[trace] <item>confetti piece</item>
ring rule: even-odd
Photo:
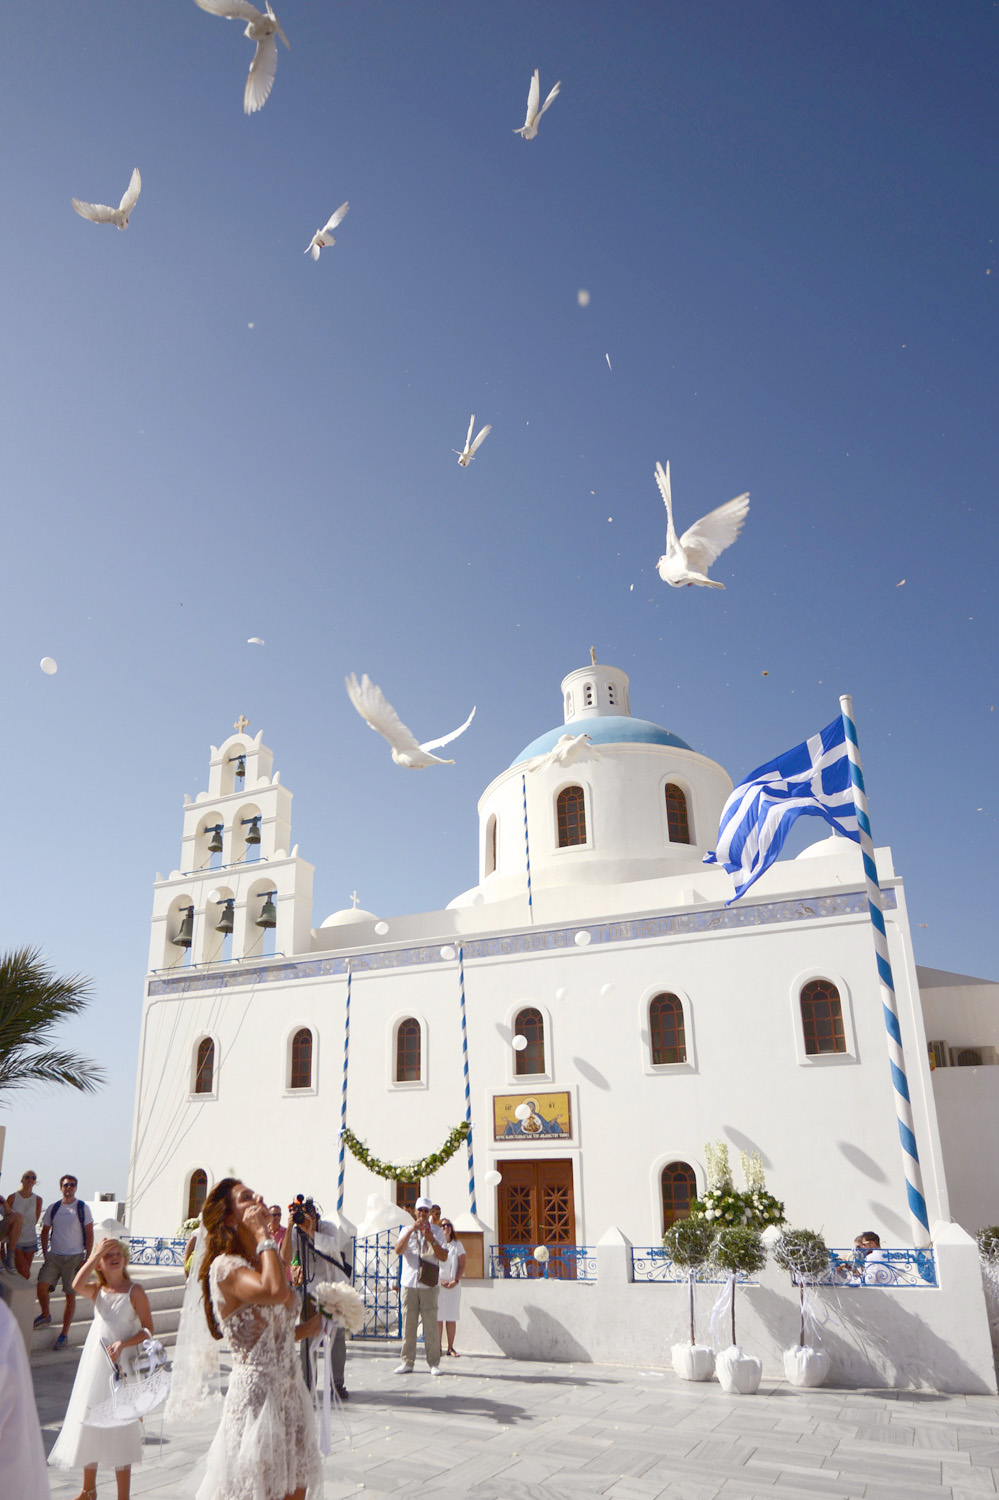
[[[253,322],[248,322],[247,326],[250,330],[254,329],[255,325]]]
[[[605,358],[608,365],[609,370],[612,370],[611,362],[608,353],[605,353]]]
[[[610,516],[607,518],[608,522],[608,523],[612,523],[613,519],[614,518]]]
[[[906,580],[904,577],[895,587],[900,587],[906,584]]]
[[[265,643],[263,639],[258,637],[252,637],[247,639],[247,644],[259,645],[263,646]]]
[[[40,669],[47,675],[54,675],[57,671],[57,663],[53,658],[46,656],[40,660]]]
[[[577,292],[577,302],[580,307],[585,307],[589,305],[591,299],[589,291],[581,288]]]
[[[764,670],[761,675],[765,677],[769,675],[768,671]]]

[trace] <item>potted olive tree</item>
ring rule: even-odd
[[[719,1231],[715,1242],[714,1261],[729,1276],[732,1344],[718,1354],[715,1362],[718,1379],[725,1391],[751,1395],[758,1390],[762,1376],[762,1363],[758,1358],[745,1354],[737,1342],[735,1317],[736,1283],[739,1274],[754,1275],[766,1264],[767,1252],[759,1231],[745,1224],[724,1228]]]
[[[829,1269],[829,1251],[821,1234],[809,1230],[802,1229],[786,1231],[774,1245],[773,1254],[778,1265],[790,1273],[799,1290],[799,1343],[783,1351],[784,1373],[789,1383],[797,1387],[813,1387],[822,1384],[828,1373],[830,1362],[829,1354],[806,1343],[807,1291]]]
[[[682,1379],[697,1381],[709,1380],[714,1372],[715,1360],[713,1349],[696,1343],[694,1290],[698,1270],[711,1260],[715,1239],[715,1230],[704,1219],[686,1218],[675,1221],[663,1238],[664,1247],[678,1269],[686,1271],[689,1303],[689,1342],[675,1343],[671,1349],[673,1371]]]

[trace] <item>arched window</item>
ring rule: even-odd
[[[573,716],[573,696],[571,691],[567,691],[565,695],[564,716],[567,723]]]
[[[697,1196],[695,1172],[686,1162],[673,1161],[664,1167],[661,1174],[661,1190],[664,1233],[676,1221],[690,1216],[691,1205]]]
[[[527,1046],[520,1050],[515,1051],[515,1073],[519,1076],[541,1074],[545,1073],[544,1023],[540,1011],[533,1007],[528,1007],[517,1013],[514,1024],[514,1035],[526,1038]]]
[[[806,1055],[841,1053],[847,1051],[844,1029],[841,1002],[837,988],[831,981],[820,979],[806,984],[801,991],[800,1003]]]
[[[665,797],[669,839],[671,843],[692,844],[689,826],[687,799],[682,789],[676,784],[668,783],[665,788]]]
[[[682,1003],[676,995],[661,992],[653,998],[649,1007],[651,1054],[653,1064],[681,1063],[686,1061],[686,1046]]]
[[[205,1037],[199,1043],[196,1056],[194,1094],[212,1094],[214,1085],[214,1066],[215,1052],[214,1041],[209,1037]]]
[[[395,1200],[397,1205],[415,1218],[415,1202],[420,1195],[420,1180],[410,1181],[397,1180],[395,1186]]]
[[[200,1213],[206,1199],[208,1187],[207,1173],[201,1169],[196,1169],[191,1175],[189,1187],[187,1210],[186,1218],[196,1218]]]
[[[582,786],[574,785],[565,788],[558,796],[556,807],[557,812],[558,844],[560,848],[576,845],[585,844],[587,838],[584,791]]]
[[[497,867],[498,821],[495,815],[491,815],[487,823],[485,841],[485,875],[489,875],[495,872]]]
[[[313,1037],[309,1028],[301,1028],[294,1035],[291,1048],[290,1089],[310,1089],[312,1084]]]
[[[396,1082],[419,1082],[421,1078],[421,1025],[415,1018],[409,1017],[400,1022],[396,1033],[396,1057],[395,1078]]]

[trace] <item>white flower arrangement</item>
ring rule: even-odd
[[[543,1265],[550,1260],[550,1253],[547,1247],[543,1245],[539,1245],[534,1250],[533,1255],[535,1260]]]
[[[343,1328],[350,1334],[358,1333],[363,1329],[365,1318],[365,1305],[363,1297],[352,1287],[344,1283],[321,1282],[312,1289],[317,1305],[325,1320]]]
[[[709,1189],[723,1191],[732,1187],[732,1181],[727,1142],[705,1143],[706,1178]]]

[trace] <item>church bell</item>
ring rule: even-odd
[[[258,817],[249,820],[250,825],[245,839],[246,845],[260,845],[261,839]]]
[[[223,909],[215,929],[218,933],[227,934],[232,934],[234,926],[234,899],[226,899],[223,904]]]
[[[223,848],[223,844],[220,824],[211,830],[212,836],[207,847],[210,854],[221,853]]]
[[[185,908],[185,914],[182,920],[180,928],[176,936],[171,940],[174,945],[187,949],[191,948],[193,940],[193,905]]]
[[[255,923],[259,928],[272,929],[277,926],[277,915],[276,906],[273,900],[273,893],[269,893],[262,907],[260,914]]]

